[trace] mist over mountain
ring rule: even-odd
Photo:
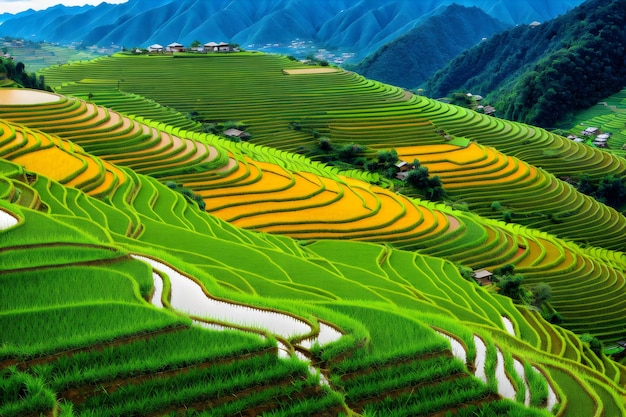
[[[30,40],[66,43],[78,41],[99,45],[147,46],[153,43],[167,44],[174,41],[188,44],[197,39],[202,42],[223,41],[238,43],[243,46],[285,43],[298,39],[311,41],[329,48],[347,48],[355,52],[358,57],[364,57],[425,21],[428,17],[441,13],[448,5],[455,3],[469,7],[479,7],[492,17],[510,25],[535,21],[545,21],[578,5],[583,0],[498,0],[433,0],[425,1],[403,0],[326,0],[314,2],[307,0],[284,0],[280,1],[260,0],[131,0],[126,3],[113,5],[103,3],[96,7],[86,7],[78,14],[75,8],[58,6],[42,11],[20,13],[0,24],[0,36],[22,37]]]
[[[390,84],[408,88],[414,88],[420,85],[439,69],[443,67],[453,58],[461,52],[493,34],[504,30],[510,26],[488,15],[482,10],[476,7],[470,8],[454,4],[447,7],[441,14],[430,17],[424,22],[397,39],[385,45],[357,65],[348,68],[366,77]]]
[[[554,125],[559,119],[576,110],[588,107],[623,88],[626,83],[626,2],[622,0],[589,0],[567,13],[538,26],[522,25],[498,34],[468,50],[461,53],[435,74],[424,85],[426,94],[432,97],[440,97],[454,91],[468,91],[485,96],[496,108],[501,117],[547,127]]]

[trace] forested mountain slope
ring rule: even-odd
[[[493,18],[477,7],[469,8],[454,4],[447,7],[442,13],[429,18],[399,38],[387,44],[358,64],[347,68],[353,70],[366,77],[390,84],[408,88],[416,88],[429,78],[433,73],[442,68],[453,58],[464,50],[473,46],[494,34],[507,29],[508,25]]]
[[[622,0],[589,0],[568,13],[536,27],[524,25],[499,34],[462,53],[425,83],[426,94],[433,97],[440,97],[457,90],[468,91],[485,96],[496,107],[499,116],[510,119],[548,127],[573,110],[589,107],[599,100],[620,90],[626,83],[626,62],[623,57],[626,46],[626,3]]]

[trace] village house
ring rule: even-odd
[[[494,115],[496,111],[495,107],[488,105],[483,107],[484,113],[484,114],[489,115]]]
[[[410,170],[410,165],[405,161],[399,161],[395,163],[395,167],[398,168],[400,172],[405,172]]]
[[[164,49],[163,46],[162,46],[158,44],[153,44],[147,48],[149,53],[159,53],[163,52]]]
[[[214,43],[216,42],[209,42],[205,44],[204,45],[204,49],[208,52],[232,52],[230,51],[239,52],[238,48],[231,48],[229,44],[224,42]]]
[[[472,278],[481,286],[489,285],[493,283],[493,273],[490,271],[486,269],[479,269],[472,272]]]
[[[581,134],[585,136],[592,136],[597,134],[601,132],[600,131],[599,128],[589,126],[591,127],[587,127],[585,130],[581,131]]]
[[[185,50],[184,46],[181,44],[176,42],[170,43],[172,44],[167,45],[166,50],[168,52],[184,52]]]
[[[245,141],[249,139],[251,135],[248,133],[239,129],[234,128],[230,128],[224,131],[223,132],[224,136],[231,137],[235,137],[240,139],[243,141]]]

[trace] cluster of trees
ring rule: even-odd
[[[546,127],[551,127],[577,109],[585,108],[618,91],[626,84],[626,67],[623,60],[626,40],[626,15],[623,10],[623,0],[589,0],[566,14],[536,27],[520,26],[499,34],[462,53],[428,81],[425,86],[426,94],[437,98],[456,90],[481,92],[495,106],[500,116],[508,119]]]
[[[406,182],[420,192],[423,196],[432,201],[441,201],[446,195],[441,179],[437,176],[430,176],[427,167],[421,166],[418,160],[414,158],[413,167],[408,173],[406,180]]]
[[[598,201],[619,210],[626,204],[626,181],[619,177],[612,174],[608,174],[601,178],[600,182],[594,182],[588,174],[583,174],[574,184],[579,191],[594,198]]]
[[[44,76],[37,77],[35,73],[26,73],[25,66],[22,62],[15,63],[13,59],[0,58],[0,74],[6,74],[6,77],[18,83],[24,87],[29,88],[52,91],[50,87],[46,86]]]
[[[189,203],[195,202],[201,211],[205,211],[206,204],[200,195],[196,194],[192,190],[182,186],[182,185],[168,180],[165,184],[167,187],[182,194]]]

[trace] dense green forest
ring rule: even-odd
[[[425,90],[428,95],[434,97],[444,96],[453,91],[462,90],[484,95],[496,107],[499,116],[522,122],[549,127],[575,110],[591,106],[600,99],[619,91],[626,83],[626,67],[624,59],[624,45],[626,41],[626,2],[622,0],[590,0],[566,14],[539,26],[520,26],[494,36],[490,39],[462,53],[425,83]]]
[[[475,45],[485,38],[504,30],[509,26],[488,15],[478,7],[468,7],[452,4],[446,8],[444,12],[430,18],[401,37],[385,45],[357,65],[345,67],[366,77],[390,84],[408,88],[415,88],[421,84],[453,58],[462,51]],[[478,20],[481,25],[475,25]]]

